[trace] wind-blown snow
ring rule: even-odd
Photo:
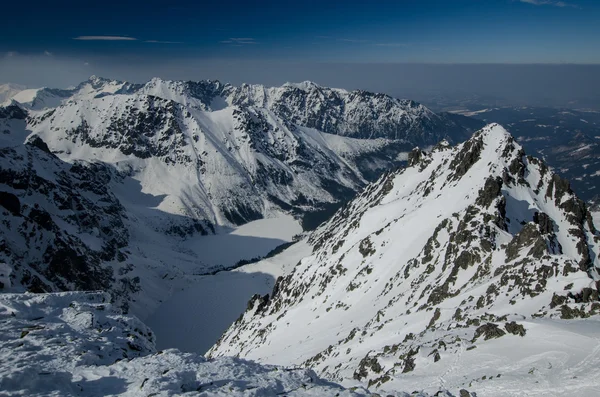
[[[208,360],[197,354],[183,353],[177,350],[155,351],[153,333],[135,317],[119,315],[108,302],[109,297],[101,293],[63,293],[59,294],[0,294],[0,394],[8,396],[178,396],[185,394],[220,396],[368,396],[365,389],[345,390],[335,384],[320,379],[310,370],[266,366],[235,358]]]

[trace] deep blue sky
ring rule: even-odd
[[[46,54],[81,58],[121,58],[151,61],[163,58],[300,60],[332,62],[525,63],[600,63],[600,0],[435,0],[300,0],[258,1],[238,0],[188,1],[149,0],[143,1],[32,1],[9,1],[2,5],[3,19],[0,40],[0,54]],[[92,40],[94,35],[133,38],[137,40]],[[89,40],[74,40],[83,36]]]

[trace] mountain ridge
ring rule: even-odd
[[[6,198],[2,260],[11,268],[13,289],[50,292],[73,289],[102,289],[110,291],[117,305],[144,318],[176,288],[183,288],[196,277],[234,266],[239,260],[256,258],[260,251],[247,257],[216,262],[215,255],[206,255],[211,261],[203,260],[202,236],[225,234],[248,221],[291,215],[308,225],[315,225],[384,170],[403,164],[413,144],[403,139],[363,139],[327,133],[277,115],[293,110],[309,121],[307,114],[330,115],[340,110],[330,109],[330,99],[349,92],[305,84],[306,92],[294,87],[271,88],[272,106],[256,106],[257,99],[266,88],[235,87],[216,82],[172,82],[156,79],[142,85],[93,77],[67,90],[43,89],[24,92],[21,97],[0,107],[0,141],[4,155],[0,159],[6,177],[0,186]],[[255,242],[266,253],[285,241],[270,238]],[[385,97],[395,114],[406,114],[401,101]],[[299,111],[308,92],[313,95],[311,112]],[[359,108],[372,104],[353,93]],[[353,122],[367,117],[363,111],[352,115]],[[398,122],[398,130],[406,125]]]
[[[358,382],[383,392],[402,386],[432,392],[442,386],[456,393],[463,387],[482,395],[508,395],[525,390],[533,394],[546,390],[551,379],[553,391],[577,389],[591,393],[594,375],[579,370],[574,382],[567,363],[600,362],[598,354],[585,357],[585,343],[599,350],[598,335],[582,325],[581,330],[566,325],[574,318],[585,318],[591,328],[598,322],[598,279],[600,238],[586,205],[570,191],[569,184],[536,159],[528,156],[501,126],[490,125],[456,148],[443,144],[426,153],[416,148],[409,156],[409,168],[386,174],[317,229],[310,238],[314,254],[301,260],[291,273],[277,281],[271,295],[253,297],[246,311],[223,335],[207,356],[233,355],[288,365],[310,366],[323,376],[348,385]],[[555,370],[539,372],[545,386],[526,383],[528,369],[542,365],[546,348],[556,353],[547,356]],[[573,352],[556,344],[568,337],[570,331],[581,337]]]

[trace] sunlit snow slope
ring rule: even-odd
[[[571,193],[569,183],[551,172],[541,161],[528,156],[502,127],[491,124],[457,147],[440,144],[430,154],[417,150],[411,152],[408,168],[385,175],[318,229],[311,237],[313,254],[303,259],[288,276],[279,278],[271,294],[252,298],[247,310],[212,349],[208,356],[234,355],[266,362],[311,367],[323,376],[347,385],[359,383],[384,392],[397,388],[432,391],[444,387],[457,394],[463,387],[481,396],[548,395],[598,395],[600,368],[600,333],[598,293],[600,238],[585,204]]]

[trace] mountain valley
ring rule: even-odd
[[[374,93],[322,87],[312,82],[290,83],[277,87],[152,79],[143,85],[94,77],[70,89],[12,89],[0,109],[0,321],[2,333],[0,388],[12,395],[100,395],[176,395],[196,391],[199,395],[486,396],[596,394],[600,360],[600,299],[600,232],[595,228],[600,215],[580,191],[594,185],[595,132],[587,140],[555,127],[554,141],[521,134],[521,125],[508,123],[507,128],[469,114],[435,113],[419,103]],[[566,155],[575,145],[582,157]],[[560,137],[564,150],[555,146]]]

